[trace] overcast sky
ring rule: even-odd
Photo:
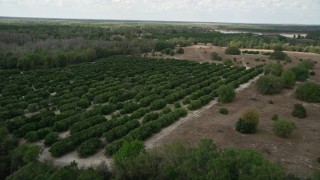
[[[154,20],[177,21],[224,22],[253,23],[301,24],[320,24],[320,0],[0,0],[0,16],[29,17],[63,18],[96,19],[109,19],[132,20]]]

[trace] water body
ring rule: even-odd
[[[259,32],[255,32],[241,31],[235,31],[221,30],[215,30],[217,31],[224,34],[243,34],[243,33],[247,34],[251,33],[252,34],[259,35],[263,35],[263,34]]]
[[[280,33],[279,35],[290,38],[295,38],[293,37],[297,38],[299,34],[300,33]],[[302,37],[304,38],[308,35],[303,33],[299,35]]]

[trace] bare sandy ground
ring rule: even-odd
[[[294,90],[284,90],[281,94],[269,96],[259,94],[256,90],[254,83],[250,83],[249,87],[238,93],[235,102],[227,104],[217,103],[211,106],[209,105],[199,111],[196,116],[186,117],[187,120],[182,119],[181,123],[174,124],[173,127],[169,127],[171,130],[160,132],[146,141],[147,147],[152,148],[160,146],[179,140],[191,146],[196,145],[202,138],[211,138],[220,147],[248,148],[257,150],[263,154],[266,158],[282,165],[287,173],[292,173],[303,179],[310,177],[316,170],[320,170],[320,164],[316,162],[320,154],[320,110],[320,103],[308,103],[297,100],[294,94]],[[235,58],[240,61],[248,67],[250,67],[267,62],[277,62],[262,55],[244,55],[232,56],[224,54],[224,48],[212,46],[197,45],[184,48],[185,54],[179,55],[175,55],[174,58],[181,59],[187,59],[199,62],[212,62],[219,63],[221,62],[211,60],[210,53],[215,51],[224,58]],[[234,127],[236,122],[241,115],[241,112],[248,108],[253,108],[257,110],[260,115],[260,122],[257,133],[253,135],[246,135],[238,133]],[[300,62],[299,59],[310,59],[318,62],[313,70],[317,74],[310,77],[309,81],[320,83],[320,54],[300,52],[285,52],[291,57],[292,63],[279,62],[283,64],[285,69],[295,66]],[[290,138],[280,138],[275,135],[272,130],[273,124],[271,118],[273,114],[277,114],[282,118],[292,121],[296,124],[296,128]],[[295,118],[291,114],[293,108],[293,104],[302,103],[306,108],[308,112],[308,117],[304,119]],[[221,107],[229,109],[229,115],[223,115],[218,112]],[[254,60],[257,58],[265,59],[265,62],[258,62]],[[255,97],[257,101],[252,101],[250,97]],[[271,51],[267,50],[256,49],[259,51]],[[268,102],[273,100],[274,104]],[[257,50],[255,49],[246,49],[249,50]],[[202,56],[198,55],[202,52]]]
[[[50,149],[45,147],[42,153],[39,158],[40,162],[41,161],[49,160],[52,161],[54,165],[59,167],[68,165],[72,162],[75,161],[78,165],[80,167],[95,167],[103,163],[106,163],[111,168],[112,160],[111,158],[107,158],[104,154],[104,150],[101,150],[94,155],[87,158],[79,158],[76,153],[75,151],[67,154],[61,157],[57,158],[53,158],[48,150]]]
[[[158,147],[159,144],[158,143],[161,139],[167,136],[180,126],[194,118],[199,117],[200,117],[202,112],[212,107],[218,103],[218,101],[216,100],[212,100],[209,104],[205,106],[198,110],[194,111],[189,111],[188,115],[185,117],[174,123],[168,127],[167,127],[163,129],[158,133],[149,138],[145,141],[145,145],[146,149],[152,149]],[[252,79],[246,83],[239,86],[236,90],[237,94],[238,93],[246,89],[247,88],[258,79],[261,75],[260,75]]]
[[[211,53],[213,52],[217,52],[221,57],[226,58],[233,59],[235,58],[238,62],[242,61],[244,63],[242,64],[247,64],[248,66],[253,67],[256,65],[263,64],[266,62],[272,61],[276,62],[274,60],[270,60],[269,56],[263,55],[246,54],[236,55],[226,55],[224,52],[226,48],[224,47],[213,46],[209,44],[210,45],[206,45],[198,44],[200,45],[196,45],[185,47],[183,47],[183,48],[185,52],[184,54],[175,54],[174,56],[164,55],[161,56],[157,55],[156,57],[166,58],[185,59],[200,62],[209,62],[222,63],[218,61],[213,61],[211,58]],[[320,54],[310,53],[305,52],[283,51],[286,53],[292,58],[293,62],[291,63],[287,63],[281,62],[283,63],[285,67],[291,67],[299,63],[298,59],[309,59],[317,61],[320,61]],[[272,52],[272,50],[262,49],[249,49],[245,48],[247,49],[242,49],[240,50],[245,50],[265,52]],[[260,61],[258,62],[254,60],[258,58],[260,58],[265,60],[265,62]],[[148,55],[151,56],[151,54]]]

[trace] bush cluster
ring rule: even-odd
[[[240,49],[236,47],[228,47],[227,49],[226,47],[225,54],[234,55],[240,55],[241,53]]]
[[[281,75],[281,80],[282,78],[283,85],[285,88],[292,89],[294,87],[295,83],[296,77],[293,71],[289,70],[285,70]]]
[[[290,69],[295,75],[295,79],[298,81],[304,81],[309,78],[309,73],[308,69],[304,68],[304,67],[303,67],[298,66],[294,67]]]
[[[57,132],[52,132],[48,134],[45,138],[44,144],[47,146],[51,146],[53,144],[58,141],[59,137]]]
[[[292,133],[295,127],[294,123],[286,120],[280,119],[276,121],[275,121],[273,126],[273,130],[276,135],[280,137],[284,137],[285,138],[290,137],[290,136]]]
[[[219,87],[218,91],[219,101],[225,103],[229,103],[233,101],[234,101],[236,95],[235,92],[234,88],[230,85],[223,85]]]
[[[212,60],[221,61],[222,61],[222,57],[216,52],[212,52],[211,54]]]
[[[256,84],[257,89],[260,93],[269,95],[274,94],[280,93],[281,92],[283,88],[283,84],[281,79],[282,78],[271,75],[264,75],[266,76],[261,76],[258,80]]]
[[[261,53],[258,51],[253,51],[245,50],[243,51],[242,52],[242,53],[249,54],[255,54],[256,55]]]
[[[296,104],[295,103],[294,108],[292,112],[292,116],[300,118],[306,118],[307,116],[307,111],[303,105],[301,104]]]
[[[220,108],[219,111],[219,113],[226,115],[229,113],[228,109],[224,108]]]
[[[308,82],[299,86],[296,91],[295,94],[297,98],[304,101],[309,102],[319,103],[320,101],[320,84],[317,84],[312,82]]]
[[[96,150],[101,146],[101,142],[99,138],[93,138],[89,139],[85,141],[77,148],[77,152],[80,157],[85,157],[95,154]]]
[[[264,66],[264,70],[265,74],[270,74],[276,76],[280,76],[282,73],[284,69],[282,65],[283,64],[277,63],[269,62]]]
[[[177,54],[184,54],[184,49],[180,47],[180,49],[179,47],[176,51]]]
[[[236,130],[241,133],[248,134],[253,134],[256,132],[258,123],[259,123],[259,116],[257,112],[255,110],[251,109],[246,109],[248,110],[244,111],[242,115],[239,119],[236,124]]]

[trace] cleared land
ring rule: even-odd
[[[178,140],[182,141],[191,146],[196,145],[200,139],[207,138],[212,138],[219,147],[228,147],[249,148],[256,149],[269,159],[280,164],[289,172],[303,178],[310,177],[316,169],[320,169],[320,165],[317,162],[320,152],[320,118],[320,104],[314,103],[308,103],[297,100],[294,95],[294,90],[284,90],[281,94],[269,96],[259,94],[256,90],[254,82],[249,87],[238,93],[235,102],[226,104],[219,103],[204,109],[198,114],[165,135],[153,142],[157,147]],[[217,52],[224,58],[234,58],[241,59],[249,66],[265,63],[263,62],[256,62],[255,59],[262,57],[267,62],[271,61],[268,56],[254,55],[244,55],[232,56],[224,54],[224,48],[212,46],[198,45],[184,48],[186,54],[176,55],[173,58],[194,60],[198,62],[218,62],[211,60],[210,52]],[[260,113],[260,121],[257,134],[251,135],[245,135],[238,133],[235,129],[235,124],[242,112],[248,108],[254,108]],[[291,137],[287,139],[276,137],[272,130],[272,126],[273,122],[271,118],[273,114],[277,114],[281,117],[293,121],[297,127]],[[320,83],[320,54],[292,52],[286,52],[292,59],[292,63],[286,63],[283,67],[288,68],[297,65],[300,59],[310,59],[318,62],[312,71],[317,74],[310,77],[309,81],[314,81]],[[297,103],[302,103],[306,108],[308,112],[308,117],[304,119],[299,119],[292,116],[293,105]],[[221,107],[229,109],[229,115],[223,115],[218,112]],[[251,100],[252,97],[256,97],[256,101]],[[274,104],[269,103],[270,99]]]

